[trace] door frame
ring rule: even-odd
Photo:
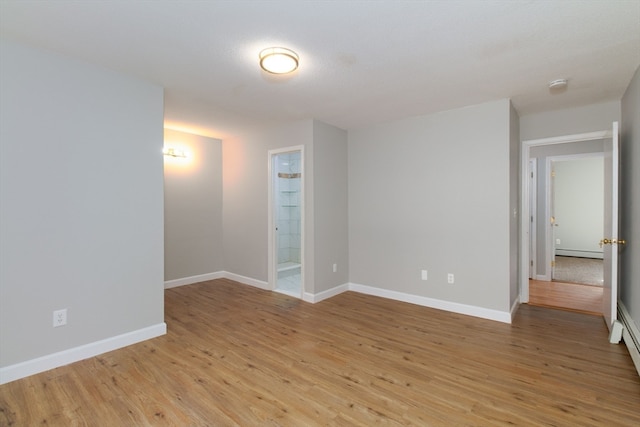
[[[305,188],[305,158],[303,145],[298,145],[268,150],[268,231],[267,235],[268,239],[268,289],[274,291],[277,287],[277,262],[278,258],[277,253],[277,249],[276,217],[274,213],[275,206],[274,171],[273,165],[275,156],[289,153],[300,152],[300,174],[301,172],[300,187],[301,191],[300,196],[300,242],[301,286],[299,298],[302,299],[305,291]]]
[[[537,146],[561,144],[611,138],[613,134],[612,130],[601,131],[579,134],[522,141],[521,152],[521,212],[530,212],[530,183],[528,175],[530,156],[530,148]],[[530,227],[528,223],[530,215],[521,215],[520,234],[520,302],[525,303],[529,302],[529,278],[530,252]]]

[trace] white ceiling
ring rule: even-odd
[[[0,0],[0,29],[2,36],[85,60],[149,80],[165,88],[166,124],[219,138],[230,137],[248,123],[315,118],[344,129],[353,129],[381,122],[510,97],[520,115],[620,99],[640,61],[640,0],[523,1],[519,0],[341,1],[53,1]],[[278,80],[259,70],[257,52],[269,46],[284,46],[295,50],[302,60],[296,74]],[[547,82],[559,78],[570,79],[567,92],[551,94]]]

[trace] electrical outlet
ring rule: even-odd
[[[60,309],[62,310],[57,310],[53,312],[53,327],[57,327],[66,325],[67,323],[67,309]]]
[[[425,281],[428,279],[428,271],[426,270],[422,270],[421,273],[421,278],[424,282]]]
[[[556,244],[559,245],[561,244],[561,241],[558,237],[556,240]]]
[[[453,284],[454,282],[454,274],[450,273],[449,272],[447,279],[449,284]]]
[[[336,273],[337,271],[337,263],[334,263],[333,266],[333,272]]]

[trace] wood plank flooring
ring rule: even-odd
[[[281,294],[264,291],[224,279],[166,290],[167,335],[0,386],[0,426],[11,426],[328,426],[415,425],[419,426],[488,425],[624,426],[640,425],[640,381],[625,346],[607,344],[607,329],[601,318],[579,313],[522,305],[512,325],[445,312],[409,304],[348,292],[314,305]]]
[[[603,293],[603,288],[599,286],[583,285],[583,284],[529,280],[529,304],[534,305],[558,308],[598,315],[602,315]]]

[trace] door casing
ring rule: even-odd
[[[560,144],[612,138],[613,133],[612,130],[601,131],[557,137],[529,140],[522,141],[521,160],[521,212],[530,213],[531,193],[529,174],[530,154],[530,149],[535,146]],[[529,223],[530,219],[530,214],[525,215],[521,215],[520,238],[520,302],[525,303],[529,302],[529,276],[530,254],[530,227]]]

